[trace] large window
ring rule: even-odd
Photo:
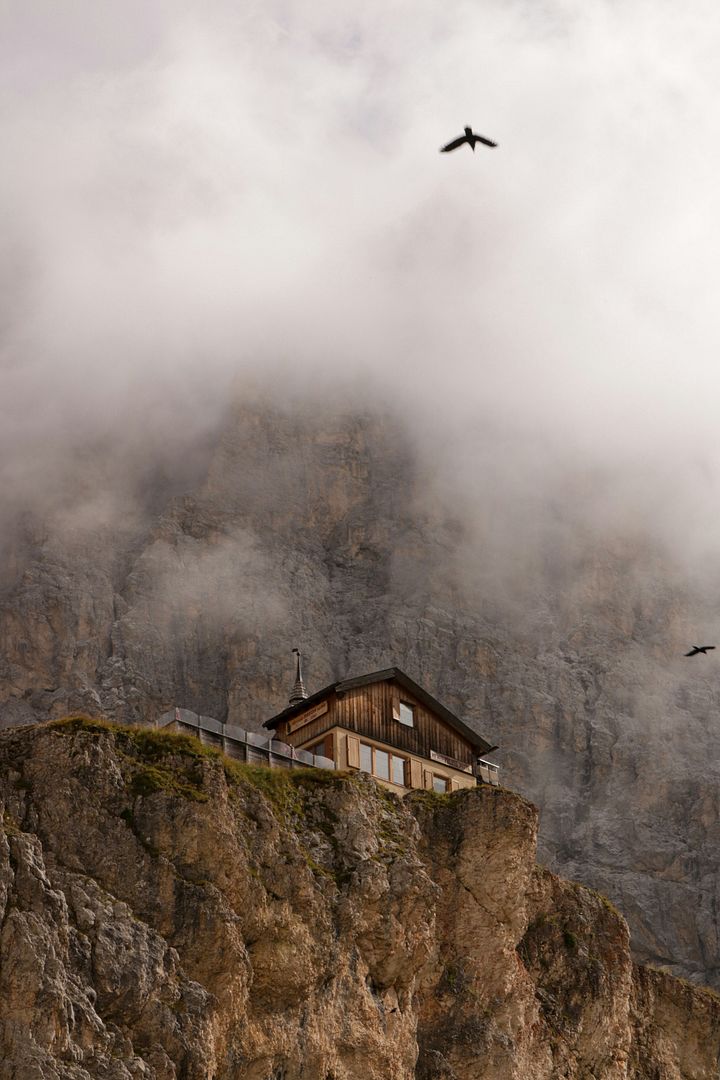
[[[405,702],[400,701],[399,710],[399,721],[404,725],[410,727],[414,727],[414,706]]]
[[[406,759],[399,756],[361,742],[360,747],[360,770],[371,774],[380,779],[391,781],[400,786],[405,786],[405,769]]]

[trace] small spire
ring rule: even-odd
[[[295,682],[289,700],[289,704],[292,705],[299,703],[309,696],[302,677],[301,654],[297,647],[292,650],[296,657],[296,671]]]

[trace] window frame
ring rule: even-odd
[[[371,744],[365,743],[360,740],[360,756],[359,758],[360,762],[359,771],[366,773],[368,775],[374,776],[374,759],[373,748]],[[370,770],[363,768],[363,750],[370,750]]]
[[[331,756],[326,753],[327,747],[328,737],[332,738],[331,733],[327,732],[327,733],[308,746],[301,747],[303,750],[311,753],[315,756],[321,756],[331,760]]]
[[[413,729],[415,728],[415,704],[401,700],[399,701],[398,716],[398,722],[404,726]],[[410,721],[404,720],[403,718],[403,709],[410,714]]]
[[[390,781],[391,769],[391,762],[392,756],[391,752],[373,746],[373,774],[376,778],[387,781]],[[378,755],[384,755],[386,762],[387,775],[384,774],[377,771],[376,766]]]
[[[394,752],[394,750],[385,750],[370,743],[359,740],[360,766],[358,770],[397,787],[408,787],[405,782],[406,770],[406,764],[410,759]],[[386,754],[388,758],[388,776],[381,775],[376,769],[376,753]],[[369,772],[362,767],[363,749],[370,751],[370,759],[371,767]],[[399,761],[403,779],[400,783],[395,778],[394,761]]]

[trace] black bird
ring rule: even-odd
[[[692,657],[701,653],[706,655],[709,650],[713,650],[717,647],[711,645],[701,646],[696,645],[692,647],[690,651],[683,655],[687,657]]]
[[[449,152],[456,149],[465,143],[469,145],[474,152],[476,143],[480,142],[489,147],[497,147],[496,143],[480,135],[473,133],[470,127],[465,127],[463,136],[457,138],[441,148],[440,152]]]

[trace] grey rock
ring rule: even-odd
[[[237,410],[221,438],[204,478],[185,494],[158,486],[145,514],[131,514],[115,529],[105,524],[68,534],[47,525],[16,536],[0,602],[0,726],[82,712],[146,724],[176,704],[252,730],[285,705],[292,678],[291,647],[301,645],[310,690],[346,676],[397,664],[501,747],[502,781],[532,799],[541,809],[540,854],[550,867],[607,893],[629,919],[637,955],[695,980],[720,985],[718,914],[720,910],[720,688],[709,663],[681,659],[694,625],[720,629],[720,616],[709,590],[701,591],[648,537],[587,533],[564,548],[533,538],[535,565],[497,573],[490,524],[430,496],[425,469],[404,427],[387,415],[348,412],[330,404],[282,411],[263,403]]]

